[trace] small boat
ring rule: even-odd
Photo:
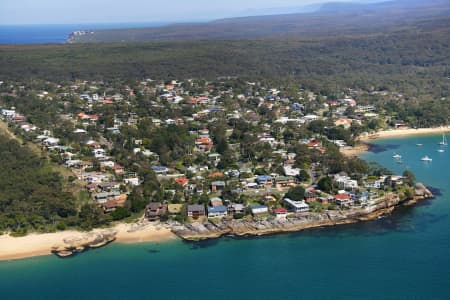
[[[438,149],[437,152],[442,153],[446,152],[445,151],[444,149]]]
[[[439,141],[439,145],[447,146],[448,144],[445,134],[442,134],[442,140],[440,143]]]
[[[394,154],[393,157],[395,159],[401,159],[402,157],[402,156],[398,154]]]
[[[430,162],[432,161],[432,159],[426,155],[427,156],[422,157],[421,160],[421,161]]]
[[[419,143],[417,144],[415,145],[419,147],[423,146],[424,145]]]

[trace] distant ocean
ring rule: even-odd
[[[384,299],[450,299],[450,147],[443,153],[437,152],[440,135],[376,140],[372,152],[362,155],[365,160],[377,162],[399,174],[408,169],[417,175],[418,180],[432,187],[437,199],[422,202],[414,207],[400,208],[390,216],[377,220],[355,224],[306,230],[298,233],[243,239],[225,238],[193,244],[180,241],[126,245],[114,244],[104,248],[87,252],[73,258],[59,259],[54,256],[37,257],[23,260],[0,262],[0,295],[1,300],[34,299],[106,299],[110,300],[129,299],[225,299]],[[434,160],[430,164],[419,160],[426,154]],[[394,153],[402,155],[402,165],[392,158]],[[424,146],[417,147],[418,142]]]
[[[157,22],[151,23],[127,23],[95,24],[82,24],[60,25],[0,25],[0,44],[34,44],[57,43],[64,43],[71,32],[79,30],[88,30],[111,29],[129,28],[148,27],[160,27],[168,24],[169,23]]]

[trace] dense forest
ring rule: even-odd
[[[89,109],[100,115],[98,124],[85,126],[89,136],[94,139],[104,134],[114,146],[110,153],[118,163],[144,180],[143,184],[130,191],[126,206],[111,215],[105,215],[98,205],[82,203],[65,189],[65,180],[45,157],[41,157],[17,141],[0,135],[0,232],[23,234],[29,231],[43,231],[62,230],[69,227],[87,229],[104,225],[142,211],[150,198],[156,201],[182,202],[183,190],[171,181],[160,184],[146,157],[134,154],[135,140],[142,140],[142,145],[158,155],[160,163],[188,174],[187,170],[192,164],[207,165],[209,159],[204,155],[193,155],[194,139],[189,132],[207,128],[214,142],[214,150],[222,156],[220,163],[213,167],[221,171],[240,167],[235,163],[239,160],[256,166],[269,161],[276,163],[266,170],[255,168],[255,176],[278,171],[282,161],[267,144],[257,143],[262,124],[271,124],[271,135],[286,141],[286,150],[296,154],[295,167],[306,169],[318,164],[321,170],[312,170],[325,174],[343,171],[358,179],[360,174],[382,174],[379,169],[360,160],[345,158],[334,144],[326,141],[340,139],[352,146],[360,133],[382,127],[377,120],[353,124],[347,129],[334,126],[332,122],[314,121],[300,128],[287,126],[283,131],[273,123],[276,114],[250,97],[247,102],[225,97],[222,104],[227,111],[249,110],[262,120],[257,125],[216,112],[213,124],[205,121],[157,128],[151,123],[152,119],[180,118],[192,115],[195,111],[185,103],[175,106],[159,100],[156,95],[139,93],[140,82],[148,77],[168,82],[173,79],[185,81],[189,78],[200,79],[204,83],[196,90],[191,86],[192,94],[202,94],[210,84],[218,86],[224,84],[237,95],[248,93],[248,80],[268,87],[281,86],[292,101],[300,101],[300,91],[316,93],[316,101],[302,101],[305,114],[320,111],[325,102],[344,96],[344,91],[353,90],[358,104],[374,106],[394,126],[398,120],[414,127],[437,126],[448,123],[450,87],[450,17],[440,17],[410,26],[391,28],[383,33],[353,33],[348,35],[271,38],[243,40],[49,45],[0,45],[0,72],[2,103],[3,107],[14,107],[26,116],[27,121],[44,129],[52,129],[53,133],[89,159],[94,155],[85,147],[81,147],[81,138],[74,134],[74,124],[61,116],[74,115],[86,108],[81,99],[71,97],[64,87],[81,80],[96,81],[101,88],[98,92],[107,93],[104,85],[122,93],[136,91],[127,104],[121,103],[112,107],[92,105]],[[289,142],[322,134],[325,154]],[[132,113],[141,119],[137,125],[122,126],[120,136],[107,132],[116,118],[127,120]],[[59,101],[40,99],[36,93],[44,90],[60,97]],[[318,183],[322,190],[331,191],[330,178],[326,177]],[[207,203],[209,198],[193,195],[190,203]],[[233,201],[243,201],[227,187],[225,194]],[[352,107],[344,112],[349,117],[356,113]],[[300,181],[309,181],[309,175],[304,171]],[[234,82],[224,83],[227,77],[238,78]],[[388,91],[386,97],[378,96],[380,91]],[[232,133],[228,138],[226,130],[232,128]],[[129,91],[120,90],[126,84]]]
[[[87,30],[70,35],[68,43],[131,42],[156,41],[218,40],[299,37],[327,37],[357,34],[367,34],[379,32],[392,32],[401,27],[420,29],[429,25],[428,21],[433,18],[446,17],[450,16],[450,0],[391,0],[378,3],[325,3],[316,11],[308,13],[298,13],[256,16],[222,19],[204,23],[189,23],[175,24],[161,27],[94,30]]]
[[[179,42],[162,42],[125,44],[29,45],[25,46],[11,45],[0,46],[0,78],[16,80],[39,79],[55,81],[81,79],[87,80],[140,79],[147,77],[158,79],[183,78],[194,78],[215,79],[221,76],[237,76],[250,79],[275,79],[281,81],[288,79],[295,79],[301,81],[305,87],[314,90],[326,89],[334,90],[338,87],[351,87],[367,89],[388,89],[414,96],[428,94],[438,97],[444,97],[449,94],[450,34],[447,19],[443,19],[429,28],[421,30],[410,29],[388,34],[376,34],[360,36],[307,39],[291,39]]]
[[[64,180],[60,174],[54,171],[47,159],[42,159],[26,146],[22,146],[19,142],[4,135],[0,135],[0,192],[0,232],[12,232],[16,234],[24,234],[30,231],[43,231],[62,230],[68,227],[79,227],[87,229],[104,224],[108,221],[101,210],[94,205],[88,204],[78,207],[75,199],[71,193],[64,191]]]

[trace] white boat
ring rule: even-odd
[[[445,151],[444,149],[438,149],[437,152],[442,153],[446,152]]]
[[[395,159],[401,159],[402,157],[402,156],[398,154],[394,154],[393,157]]]
[[[448,144],[445,134],[442,134],[442,141],[438,143],[440,144],[438,145],[444,145],[444,146],[448,145]]]
[[[416,144],[416,146],[420,147],[424,145],[422,144],[418,143],[420,144]]]
[[[422,159],[421,157],[421,161],[430,162],[432,161],[432,159],[426,155],[426,157],[425,155]]]

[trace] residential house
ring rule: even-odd
[[[272,176],[266,175],[259,175],[256,180],[259,186],[262,187],[271,187],[273,183],[273,179]]]
[[[346,129],[349,129],[351,127],[353,120],[354,119],[346,118],[339,118],[334,122],[335,126],[342,126]]]
[[[115,164],[115,162],[113,161],[101,161],[100,163],[100,167],[104,172],[105,168],[113,168]]]
[[[341,174],[336,174],[334,177],[335,182],[339,185],[339,188],[346,189],[356,189],[358,188],[358,184],[357,180],[352,180],[349,176]]]
[[[97,188],[102,192],[119,191],[120,189],[120,184],[116,182],[102,182],[97,184]]]
[[[18,114],[16,114],[10,118],[11,121],[17,123],[24,122],[26,120],[25,116]]]
[[[265,214],[268,213],[268,207],[263,205],[259,205],[257,206],[253,206],[251,207],[251,211],[253,215]]]
[[[342,148],[342,147],[346,147],[347,145],[347,143],[345,141],[341,140],[333,140],[333,143],[339,147]]]
[[[287,165],[283,166],[284,175],[289,176],[297,176],[299,175],[301,170],[299,168],[295,168],[291,165]]]
[[[318,200],[318,196],[317,193],[313,192],[314,191],[310,191],[305,193],[305,202],[309,204],[310,203],[314,202]]]
[[[283,200],[286,205],[289,206],[290,210],[295,213],[298,213],[305,212],[309,211],[309,205],[304,202],[306,201],[295,201],[288,198],[284,198]]]
[[[69,167],[67,168],[78,166],[81,162],[81,160],[70,160],[70,159],[65,162],[66,167]]]
[[[275,185],[277,189],[285,188],[288,187],[292,187],[296,185],[295,179],[293,177],[285,176],[280,176],[275,178]]]
[[[205,209],[203,205],[188,205],[187,213],[188,217],[191,217],[195,219],[205,216]]]
[[[162,216],[166,213],[167,209],[165,205],[159,202],[152,202],[146,206],[145,213],[145,217],[150,221],[155,221],[159,220],[161,216]]]
[[[352,198],[357,202],[358,202],[362,204],[366,204],[370,199],[370,195],[369,192],[365,191],[362,192],[357,194]]]
[[[288,210],[284,208],[276,208],[278,209],[274,209],[273,212],[276,217],[276,218],[280,218],[281,219],[286,218],[288,214]]]
[[[180,178],[176,178],[175,181],[176,183],[182,187],[186,187],[184,186],[188,185],[189,180],[187,179],[189,178],[183,177],[178,177]]]
[[[16,113],[17,112],[13,109],[7,110],[9,109],[1,109],[2,115],[7,118],[12,118]]]
[[[245,206],[242,204],[237,203],[233,203],[233,204],[229,206],[228,210],[230,214],[240,214],[244,213],[245,209]]]
[[[167,174],[169,170],[167,167],[161,166],[157,166],[155,165],[151,167],[152,169],[155,173],[155,174],[160,175],[167,175]]]
[[[94,193],[92,196],[95,201],[100,204],[106,203],[109,200],[116,197],[120,196],[120,192],[116,191],[109,191],[111,192],[106,192]]]
[[[334,200],[335,203],[340,206],[348,206],[353,204],[353,200],[350,195],[349,193],[343,192],[341,190],[341,192],[333,196]]]
[[[110,176],[107,174],[96,172],[87,172],[83,173],[83,172],[79,174],[78,175],[79,180],[81,180],[85,181],[89,183],[95,183],[106,182],[110,181]]]
[[[101,205],[104,210],[105,213],[109,213],[114,211],[119,207],[124,207],[126,203],[127,197],[127,195],[126,194],[122,194],[118,196],[110,199],[105,203]]]
[[[316,115],[310,114],[303,117],[303,118],[306,122],[310,122],[314,121],[319,120],[319,117]]]
[[[208,155],[208,158],[209,162],[215,165],[216,165],[220,162],[221,158],[221,155],[217,153],[212,153]]]
[[[384,187],[387,176],[381,176],[379,179],[375,180],[365,181],[364,183],[364,187],[367,188],[381,189]]]
[[[124,183],[128,185],[137,186],[139,186],[141,182],[140,181],[138,177],[136,176],[129,176],[131,177],[124,178]]]
[[[308,148],[312,149],[315,148],[321,148],[322,146],[322,142],[320,141],[314,140],[312,140],[307,143]]]
[[[227,207],[223,205],[219,206],[208,207],[208,218],[222,218],[226,216],[227,216]]]
[[[214,197],[210,199],[210,204],[212,207],[216,207],[224,205],[223,204],[222,199],[217,197]]]
[[[58,138],[54,138],[50,137],[44,140],[43,141],[43,145],[49,147],[53,146],[57,146],[59,144],[60,140]]]
[[[392,175],[391,178],[391,183],[393,187],[397,186],[402,185],[404,181],[404,177],[396,175]]]
[[[97,188],[97,184],[95,183],[89,183],[91,184],[86,184],[85,187],[88,192],[91,193],[95,192]]]
[[[101,149],[94,149],[93,151],[95,158],[105,158],[106,154],[106,151],[105,150],[100,148]]]
[[[97,142],[92,140],[90,140],[86,142],[86,145],[91,149],[98,149],[102,146]]]
[[[210,151],[213,146],[214,146],[212,139],[208,137],[198,137],[195,142],[195,144],[198,150],[205,151],[205,152]]]
[[[225,188],[226,184],[224,181],[215,181],[211,183],[211,192],[216,193],[220,192]]]
[[[333,198],[323,197],[319,197],[318,200],[321,204],[325,204],[325,205],[330,203],[331,200],[333,200]]]

